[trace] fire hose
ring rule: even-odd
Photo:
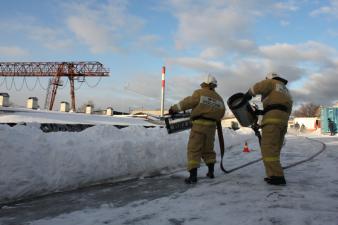
[[[248,166],[252,164],[256,163],[262,160],[262,158],[257,159],[238,166],[231,169],[226,170],[223,165],[223,160],[225,148],[224,147],[224,140],[222,130],[221,123],[217,123],[217,129],[219,140],[220,147],[221,157],[220,167],[223,172],[227,174],[235,171]],[[311,160],[317,156],[321,153],[326,149],[326,144],[318,140],[316,140],[306,137],[308,140],[320,143],[322,146],[320,150],[315,153],[311,155],[305,159],[292,163],[286,166],[282,167],[284,169],[288,169],[290,168],[298,165]],[[252,126],[251,128],[253,129],[259,141],[259,144],[261,144],[261,135],[259,131],[259,127],[257,126]]]
[[[223,172],[227,174],[237,170],[260,161],[261,159],[261,158],[244,164],[236,167],[229,170],[226,170],[223,165],[223,159],[225,150],[224,143],[224,139],[222,129],[221,122],[217,122],[217,130],[219,141],[220,146],[221,158],[220,167]],[[261,135],[259,131],[259,126],[256,124],[251,127],[254,131],[259,141],[259,144],[261,144]]]

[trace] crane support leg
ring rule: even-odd
[[[72,111],[75,112],[76,112],[75,95],[74,86],[74,78],[73,76],[69,76],[70,86],[71,103]]]
[[[54,103],[55,99],[58,86],[59,86],[60,76],[56,76],[55,78],[54,76],[53,82],[53,86],[52,90],[50,103],[49,106],[49,107],[50,112],[53,108]]]

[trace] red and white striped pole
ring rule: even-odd
[[[161,103],[161,115],[163,118],[164,114],[164,105],[165,89],[165,66],[163,66],[162,69],[162,88]]]

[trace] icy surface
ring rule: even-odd
[[[136,200],[126,205],[120,205],[114,202],[114,198],[111,199],[111,203],[102,204],[99,208],[86,208],[57,216],[53,218],[47,218],[31,221],[30,225],[56,225],[63,224],[72,225],[79,224],[83,225],[100,224],[158,224],[162,225],[183,224],[203,225],[208,224],[216,225],[220,224],[235,225],[259,225],[263,224],[272,225],[305,225],[309,224],[316,225],[338,225],[338,217],[337,163],[338,157],[337,147],[338,143],[337,139],[331,138],[326,139],[320,138],[328,144],[328,149],[316,159],[285,171],[288,183],[286,187],[270,186],[263,181],[264,173],[262,164],[258,163],[228,175],[222,175],[218,169],[216,179],[212,180],[200,179],[199,183],[182,193],[177,193],[154,199],[142,199]],[[283,156],[283,161],[288,164],[313,153],[320,149],[321,145],[301,137],[290,137],[285,147],[287,150]],[[166,190],[165,186],[174,182],[176,176],[182,180],[185,174],[182,172],[168,177],[163,183],[163,189]],[[202,174],[206,172],[205,168],[201,168]],[[232,158],[232,152],[227,156]]]

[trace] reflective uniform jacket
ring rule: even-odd
[[[270,124],[274,124],[287,125],[289,117],[291,113],[293,101],[289,91],[286,86],[287,80],[281,79],[267,79],[257,83],[250,88],[249,92],[252,96],[256,96],[257,94],[261,94],[262,98],[261,99],[265,110],[268,106],[275,105],[280,105],[285,106],[287,110],[285,111],[275,109],[267,111],[264,115],[262,122],[262,125]]]
[[[217,121],[221,120],[225,112],[225,106],[222,98],[213,88],[212,90],[208,87],[203,87],[197,90],[190,96],[185,98],[177,104],[172,107],[176,111],[182,111],[192,109],[191,114],[191,119],[193,120],[205,118],[203,119],[209,119]]]

